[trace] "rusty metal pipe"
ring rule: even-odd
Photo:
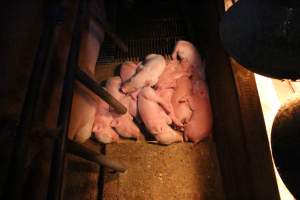
[[[81,67],[77,67],[76,74],[76,78],[85,86],[96,94],[102,99],[115,109],[115,111],[119,113],[120,114],[124,114],[127,112],[127,108],[123,105],[115,98],[108,92],[103,88],[94,80],[90,77],[83,71],[79,68]]]
[[[66,147],[68,153],[73,153],[71,154],[76,155],[85,159],[91,161],[108,168],[112,169],[117,172],[125,172],[127,169],[120,163],[116,161],[108,159],[103,155],[94,151],[93,151],[82,145],[74,142],[70,140],[67,140]]]
[[[124,52],[127,53],[128,51],[128,47],[119,36],[115,33],[114,33],[110,27],[109,22],[108,24],[107,20],[101,18],[101,16],[95,16],[94,18],[95,22],[97,22],[103,29],[107,35],[107,36],[111,38],[111,39],[117,46],[119,48]]]

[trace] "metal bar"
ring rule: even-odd
[[[104,29],[107,34],[112,40],[123,52],[127,53],[128,51],[128,47],[118,35],[106,27]]]
[[[60,9],[60,4],[57,0],[50,5],[43,29],[43,30],[36,56],[34,65],[31,74],[22,110],[19,123],[17,127],[16,134],[16,140],[15,147],[11,163],[9,172],[2,199],[15,199],[13,200],[21,199],[26,169],[25,167],[27,158],[28,151],[29,135],[30,129],[32,125],[33,120],[36,109],[36,105],[39,99],[41,87],[41,84],[40,84],[45,77],[47,69],[52,58],[53,52],[53,44],[54,42],[56,25],[58,21],[58,17]]]
[[[81,26],[83,25],[84,18],[87,11],[87,1],[83,0],[79,0],[79,6],[78,4],[76,19],[74,25],[71,45],[68,60],[66,73],[64,79],[63,91],[62,96],[58,120],[58,126],[61,130],[59,137],[54,143],[53,156],[51,166],[50,178],[49,182],[47,200],[57,200],[62,199],[62,190],[64,174],[65,146],[68,130],[73,94],[73,88],[75,76],[75,71],[77,66],[80,47]]]
[[[121,164],[119,162],[108,159],[103,155],[99,153],[95,152],[80,144],[74,142],[70,140],[67,140],[66,147],[68,153],[71,153],[78,156],[90,161],[94,162],[105,167],[112,169],[117,172],[125,172],[126,170],[126,168]]]
[[[91,150],[83,145],[79,144],[68,139],[66,141],[66,152],[78,156],[82,158],[96,163],[102,166],[112,169],[117,172],[124,172],[127,170],[126,169],[123,165],[116,161],[114,161],[107,159],[104,155]],[[33,137],[40,140],[47,138],[53,139],[57,139],[58,137],[58,133],[60,133],[60,129],[50,129],[46,127],[35,127],[31,129],[31,130]]]
[[[95,81],[91,78],[83,71],[78,67],[77,66],[76,74],[76,78],[84,85],[105,101],[111,106],[115,109],[115,111],[119,113],[120,114],[124,114],[127,112],[127,108],[124,106],[108,92],[103,88]]]
[[[103,19],[99,16],[97,15],[98,16],[94,16],[95,21],[102,27],[105,32],[112,40],[123,52],[127,53],[128,51],[128,47],[122,39],[115,33],[114,33],[110,27],[109,22],[108,24],[107,20]]]

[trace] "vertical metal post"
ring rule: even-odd
[[[20,119],[16,132],[16,140],[8,175],[3,194],[1,199],[11,199],[16,200],[21,199],[23,191],[23,187],[26,170],[26,163],[28,154],[29,132],[32,126],[34,116],[36,109],[36,105],[39,99],[41,87],[41,83],[45,76],[51,60],[52,59],[56,25],[59,21],[60,1],[54,1],[50,6],[47,17],[44,24],[41,38],[39,44],[35,60],[34,66],[33,66],[26,94],[21,114]]]
[[[57,200],[62,199],[62,190],[64,174],[64,169],[66,146],[66,142],[68,131],[73,94],[73,89],[75,77],[75,73],[78,63],[78,59],[80,47],[80,43],[81,31],[86,12],[87,12],[87,0],[79,0],[79,3],[75,22],[73,32],[71,45],[67,64],[67,68],[64,80],[63,90],[58,120],[58,126],[60,130],[59,138],[54,142],[53,157],[51,167],[50,177],[48,191],[47,200]]]

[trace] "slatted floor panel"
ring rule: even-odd
[[[114,8],[118,14],[111,23],[113,24],[114,30],[128,46],[128,52],[124,52],[117,47],[110,38],[106,37],[101,50],[98,61],[98,64],[105,64],[115,62],[122,62],[128,60],[136,60],[141,59],[150,53],[155,53],[165,55],[171,54],[176,41],[182,39],[188,39],[187,26],[182,15],[176,6],[172,7],[172,1],[168,0],[169,1],[153,1],[148,3],[146,9],[144,4],[139,4],[138,2],[132,7],[125,10],[120,5]]]

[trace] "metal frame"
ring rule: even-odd
[[[118,162],[107,159],[104,155],[93,151],[81,145],[67,139],[68,130],[71,112],[74,85],[75,79],[80,81],[84,85],[97,95],[105,100],[117,110],[121,113],[125,113],[127,109],[108,93],[90,77],[79,68],[78,61],[80,46],[81,31],[88,11],[88,1],[84,0],[79,0],[78,8],[74,26],[70,50],[68,59],[67,68],[64,79],[63,92],[61,101],[57,126],[60,130],[59,134],[54,143],[53,155],[52,160],[50,177],[48,189],[47,199],[52,200],[56,200],[63,199],[63,193],[65,162],[65,154],[70,153],[101,165],[112,169],[117,172],[122,172],[126,171],[126,168]]]
[[[53,42],[55,35],[55,31],[57,23],[61,20],[60,5],[59,1],[55,1],[50,5],[43,29],[42,35],[39,44],[38,50],[36,56],[35,62],[32,70],[27,91],[22,110],[19,123],[18,123],[16,131],[15,146],[7,180],[2,198],[5,199],[19,199],[21,198],[24,179],[26,167],[26,160],[28,152],[29,134],[31,130],[37,103],[39,99],[39,96],[42,85],[37,83],[42,83],[42,80],[46,77],[46,73],[53,55]]]
[[[91,78],[83,71],[79,68],[81,67],[77,67],[76,74],[76,79],[86,86],[89,89],[93,92],[98,96],[108,103],[116,112],[120,114],[124,114],[127,112],[127,108],[121,104],[118,100],[103,88],[95,81]]]
[[[73,29],[70,50],[67,65],[67,69],[65,74],[57,124],[57,134],[46,135],[54,139],[54,144],[49,181],[47,199],[52,200],[56,200],[63,199],[62,187],[64,183],[65,154],[70,153],[81,157],[85,159],[110,168],[118,172],[123,172],[127,169],[119,163],[108,159],[103,155],[93,151],[81,145],[67,139],[68,129],[70,118],[72,104],[74,83],[76,78],[84,85],[97,95],[105,100],[108,98],[112,105],[114,107],[122,113],[126,112],[126,108],[117,101],[102,88],[95,81],[78,68],[78,61],[80,46],[81,31],[83,26],[84,21],[87,16],[89,0],[79,0],[77,8],[75,21]],[[30,80],[19,122],[16,132],[16,142],[10,169],[2,198],[17,200],[22,199],[23,190],[26,171],[26,164],[28,155],[29,143],[34,124],[34,117],[37,109],[36,105],[39,101],[42,88],[42,84],[37,84],[42,82],[46,77],[49,70],[53,55],[55,34],[58,23],[62,21],[64,16],[61,1],[57,0],[51,3],[44,26]],[[44,128],[42,131],[45,132]]]
[[[53,152],[53,156],[51,166],[50,178],[49,183],[47,199],[52,200],[57,200],[62,198],[62,187],[64,179],[64,169],[66,146],[66,142],[70,117],[73,95],[73,89],[75,76],[75,72],[77,67],[80,45],[81,27],[83,23],[87,10],[87,1],[83,0],[79,0],[79,3],[73,31],[71,45],[67,65],[67,70],[65,74],[64,80],[62,97],[59,111],[59,115],[57,125],[60,129],[59,138],[55,142]]]

